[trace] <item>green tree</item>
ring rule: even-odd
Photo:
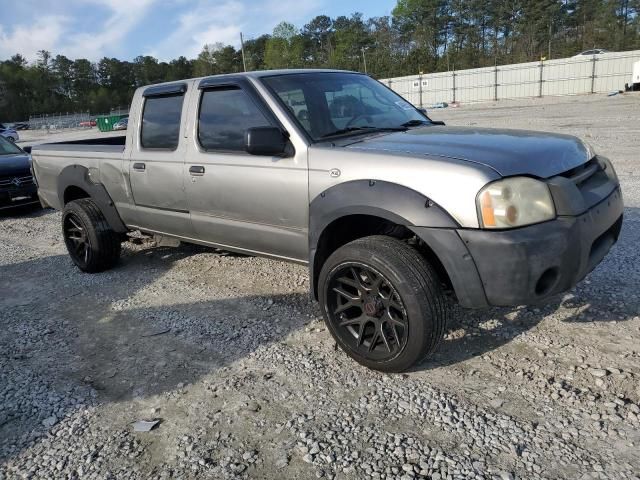
[[[408,66],[414,69],[414,72],[422,70],[433,70],[437,68],[438,60],[445,50],[448,27],[452,13],[450,9],[452,2],[445,0],[399,0],[393,11],[394,20],[404,41],[407,57]]]
[[[270,35],[263,35],[255,39],[251,39],[244,42],[245,58],[247,64],[247,68],[249,71],[256,70],[260,70],[265,68],[265,54],[267,42],[270,38]]]
[[[282,22],[274,28],[272,36],[266,41],[265,48],[264,64],[266,68],[270,69],[293,68],[304,66],[303,52],[305,48],[304,42],[304,38],[298,31],[294,25],[286,22]]]
[[[307,53],[307,57],[309,65],[319,67],[328,67],[332,52],[333,19],[325,15],[321,15],[315,17],[307,24],[302,28],[302,35],[306,37],[306,43],[308,46]]]
[[[226,73],[232,73],[242,71],[242,65],[241,52],[237,51],[234,47],[219,42],[215,44],[205,45],[195,61],[194,66],[194,72],[197,77]]]
[[[331,65],[337,68],[364,71],[363,50],[366,50],[372,43],[367,26],[363,20],[361,13],[354,13],[351,17],[341,16],[336,18],[333,23],[334,31],[333,38],[334,44],[334,48],[331,54],[330,61]]]
[[[363,71],[365,58],[368,72],[377,77],[389,77],[518,62],[571,56],[583,50],[597,47],[612,50],[640,48],[640,0],[398,0],[391,16],[366,19],[359,13],[334,18],[324,15],[313,17],[300,29],[290,23],[282,22],[269,34],[245,41],[245,57],[248,69],[311,67],[333,67]],[[139,56],[132,61],[104,58],[95,63],[85,59],[72,59],[40,49],[34,62],[30,64],[20,53],[0,62],[0,121],[22,120],[33,114],[94,110],[103,111],[129,103],[136,88],[143,85],[192,77],[243,71],[241,52],[235,46],[220,44],[205,45],[196,59],[181,57],[164,63],[151,56]]]

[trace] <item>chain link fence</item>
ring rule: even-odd
[[[94,123],[97,117],[105,115],[127,115],[129,111],[129,107],[117,107],[108,113],[98,114],[93,114],[89,112],[61,113],[31,115],[28,122],[30,130],[47,130],[51,133],[58,131],[67,131],[73,129],[91,128],[96,126]]]
[[[625,84],[631,82],[633,64],[640,60],[640,50],[610,53],[588,56],[578,56],[569,58],[446,72],[384,79],[380,80],[415,105],[423,107],[443,102],[456,102],[469,103],[533,97],[573,95],[616,91],[625,89]]]

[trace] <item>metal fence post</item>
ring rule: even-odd
[[[538,96],[541,97],[543,96],[543,74],[544,62],[542,59],[540,62],[539,85],[539,92]]]
[[[423,97],[422,78],[422,74],[419,74],[418,81],[419,79],[419,107],[422,108],[423,108]]]
[[[455,69],[452,73],[452,78],[453,88],[452,86],[453,94],[453,98],[452,103],[455,103],[456,101],[456,76]]]
[[[497,64],[494,69],[494,101],[498,101],[498,71]]]
[[[595,55],[593,55],[592,58],[592,64],[591,83],[591,87],[590,92],[591,94],[595,93],[595,82],[596,64],[596,60],[597,60]]]

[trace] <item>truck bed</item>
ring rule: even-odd
[[[113,136],[34,145],[31,150],[32,158],[32,166],[38,185],[40,197],[44,204],[59,209],[63,206],[62,192],[59,191],[57,182],[65,167],[77,165],[100,173],[101,182],[119,185],[124,183],[121,176],[122,162],[124,158],[126,135],[121,136]]]
[[[125,147],[126,135],[114,136],[98,138],[92,138],[68,141],[60,142],[56,142],[34,145],[31,149],[32,152],[47,150],[60,151],[81,151],[122,153]]]

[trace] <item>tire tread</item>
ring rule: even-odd
[[[421,361],[435,351],[443,339],[452,311],[450,302],[445,294],[438,276],[434,269],[418,250],[407,243],[392,237],[380,235],[359,238],[343,246],[331,255],[323,268],[330,266],[343,249],[348,249],[356,252],[360,255],[370,255],[384,259],[387,264],[392,264],[401,278],[405,279],[413,292],[422,312],[426,312],[424,321],[428,323],[424,329],[425,338],[418,356],[411,363],[399,361],[393,365],[381,364],[373,368],[385,371],[402,371]]]
[[[89,264],[85,268],[79,267],[84,271],[88,273],[97,273],[110,269],[118,262],[121,251],[121,238],[110,226],[107,221],[102,212],[92,199],[88,198],[84,198],[70,202],[65,207],[65,211],[72,210],[76,214],[85,218],[93,232],[97,240],[97,245],[94,247]]]

